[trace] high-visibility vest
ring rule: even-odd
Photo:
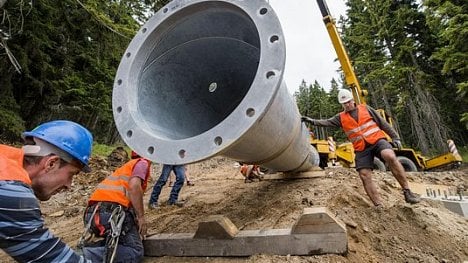
[[[249,165],[245,164],[244,163],[241,167],[240,171],[242,175],[247,176],[247,173]],[[258,165],[253,165],[252,170],[252,171],[256,171],[258,169]]]
[[[241,174],[245,176],[247,172],[248,166],[249,165],[245,165],[245,164],[241,166],[240,170]]]
[[[386,138],[385,133],[381,130],[377,124],[373,119],[370,114],[365,105],[362,104],[357,106],[358,116],[358,122],[352,117],[350,113],[346,112],[340,112],[340,118],[342,127],[349,140],[352,142],[353,146],[356,151],[363,151],[365,148],[366,142],[370,144],[374,144],[380,139]]]
[[[9,180],[22,182],[28,185],[31,185],[31,181],[28,173],[23,167],[24,152],[20,149],[19,149],[5,145],[0,145],[0,180],[4,181]]]
[[[96,190],[94,191],[89,200],[88,204],[105,201],[106,202],[114,202],[122,205],[128,208],[132,206],[131,202],[129,198],[129,181],[132,175],[133,170],[138,161],[142,160],[148,162],[148,169],[145,178],[143,182],[142,187],[143,192],[146,190],[148,178],[150,177],[150,161],[146,159],[142,158],[133,159],[126,163],[121,167],[115,170],[113,174],[107,177],[98,185]]]

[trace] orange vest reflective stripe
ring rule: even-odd
[[[28,185],[31,185],[31,181],[28,173],[23,167],[23,163],[24,155],[23,150],[19,149],[5,145],[0,145],[0,180],[4,181],[9,180],[22,182]]]
[[[370,144],[374,144],[380,139],[386,138],[384,132],[379,128],[377,124],[372,118],[370,114],[365,105],[357,105],[358,117],[358,122],[353,118],[350,113],[345,112],[341,112],[340,115],[341,124],[344,131],[348,138],[352,143],[355,150],[359,151],[363,151],[365,148],[366,142]]]
[[[150,161],[143,158],[139,158],[137,159],[133,159],[126,163],[121,167],[115,170],[113,174],[105,178],[97,187],[97,188],[91,196],[88,203],[91,204],[97,202],[105,201],[118,203],[126,207],[131,207],[131,202],[129,198],[129,182],[134,168],[138,161],[143,160],[148,162],[148,169],[145,178],[143,182],[142,187],[143,192],[146,190],[148,178],[150,177]]]

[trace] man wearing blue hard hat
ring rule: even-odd
[[[42,201],[48,200],[51,196],[71,187],[73,176],[82,171],[86,172],[90,170],[88,164],[92,149],[93,138],[90,132],[82,126],[74,122],[62,120],[46,122],[40,125],[30,132],[23,132],[24,146],[20,149],[0,144],[0,248],[6,252],[18,262],[87,262],[84,258],[76,253],[58,238],[53,236],[44,225],[44,221],[41,215],[38,199]]]

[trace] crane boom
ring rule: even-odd
[[[365,96],[367,96],[367,90],[361,89],[359,82],[356,76],[352,65],[348,55],[336,28],[335,21],[331,15],[325,0],[317,0],[318,5],[320,10],[329,35],[341,66],[345,76],[346,83],[350,88],[353,94],[354,99],[357,104],[366,104]]]

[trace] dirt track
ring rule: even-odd
[[[198,223],[208,215],[220,214],[228,217],[241,230],[255,229],[288,228],[292,226],[305,207],[326,206],[347,225],[349,249],[348,255],[289,256],[256,255],[246,258],[180,258],[174,257],[146,258],[144,262],[322,262],[462,262],[468,260],[468,220],[444,208],[441,202],[425,200],[421,203],[413,206],[405,204],[397,183],[390,173],[376,173],[375,179],[378,183],[386,207],[381,211],[376,211],[367,198],[357,174],[354,170],[339,168],[330,168],[324,171],[325,176],[317,178],[288,180],[267,180],[245,184],[233,161],[223,158],[216,158],[189,166],[189,175],[196,186],[183,186],[180,199],[188,201],[183,208],[163,206],[159,210],[147,211],[147,222],[151,222],[148,233],[178,233],[195,232]],[[94,172],[90,175],[80,175],[76,178],[72,192],[62,193],[43,203],[42,208],[45,215],[46,223],[56,235],[72,246],[76,245],[82,230],[81,216],[90,193],[100,179],[109,173],[105,159],[93,159]],[[445,185],[452,189],[461,184],[468,186],[467,167],[455,171],[431,173],[414,173],[410,175],[410,182],[419,183]],[[170,188],[165,186],[159,202],[166,202]],[[159,175],[160,165],[154,165],[153,180]],[[145,195],[145,204],[150,194],[150,190]]]

